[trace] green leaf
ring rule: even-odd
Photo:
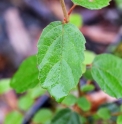
[[[83,22],[82,23],[82,18],[80,14],[71,14],[70,19],[70,23],[71,23],[78,27],[79,29],[81,27]]]
[[[77,100],[77,98],[71,94],[67,96],[62,102],[62,104],[64,104],[68,106],[71,106],[75,104]]]
[[[84,65],[90,65],[91,65],[91,64],[93,61],[96,55],[96,54],[90,51],[85,51],[84,56],[85,54],[85,59],[83,63]],[[86,66],[85,67],[85,69],[83,75],[86,79],[91,80],[93,80],[91,73],[91,69],[87,68],[89,69],[86,69]]]
[[[10,113],[5,117],[5,119],[4,124],[21,124],[22,122],[23,117],[22,116],[19,112],[15,111],[14,111]]]
[[[28,96],[29,94],[31,98],[34,99],[35,99],[46,93],[46,90],[40,87],[40,84],[39,86],[29,90],[28,92]]]
[[[73,24],[67,23],[69,24],[62,24],[62,22],[58,21],[54,22],[53,22],[50,24],[44,29],[42,34],[38,43],[38,52],[37,56],[38,60],[39,76],[39,80],[43,88],[47,89],[52,96],[58,101],[62,101],[62,99],[66,96],[67,96],[71,89],[73,89],[78,83],[80,76],[81,78],[82,72],[82,68],[81,66],[84,60],[85,39],[77,27],[76,28]]]
[[[69,109],[62,109],[64,110],[59,111],[53,119],[52,118],[51,124],[81,124],[80,121],[80,119],[78,114],[74,112]]]
[[[0,80],[0,94],[6,93],[7,92],[11,89],[10,86],[10,79],[4,79]]]
[[[95,59],[93,63],[92,70],[92,75],[95,80],[99,85],[102,90],[110,95],[110,96],[118,98],[122,98],[122,70],[121,68],[122,64],[122,59],[119,58],[109,54],[101,54],[103,55],[98,55]]]
[[[101,118],[105,120],[106,120],[110,119],[111,115],[110,116],[110,112],[107,108],[103,107],[105,108],[101,108],[97,111],[97,115]]]
[[[77,104],[83,111],[87,111],[90,110],[91,106],[90,102],[84,97],[80,97],[79,99],[78,97]]]
[[[122,0],[115,0],[117,7],[122,10]]]
[[[85,59],[83,63],[86,65],[91,64],[93,61],[96,55],[94,55],[96,54],[90,51],[85,51],[84,55],[85,53]]]
[[[117,124],[122,124],[122,115],[121,115],[117,117]]]
[[[93,80],[92,74],[91,73],[91,69],[86,69],[85,73],[82,75],[88,80]]]
[[[34,101],[31,97],[30,99],[30,95],[29,97],[28,94],[24,96],[23,96],[19,99],[18,104],[19,108],[26,111],[27,110],[33,105]]]
[[[120,105],[120,112],[122,112],[122,105]]]
[[[86,71],[86,65],[83,63],[81,66],[82,70],[82,74],[84,74]]]
[[[36,123],[44,123],[42,124],[47,123],[51,120],[53,114],[49,109],[41,109],[34,117],[33,121]]]
[[[91,9],[100,9],[104,7],[109,5],[109,2],[112,0],[72,0],[73,3],[77,5],[79,5],[86,8]]]
[[[91,91],[95,89],[94,85],[90,84],[89,85],[85,85],[81,87],[81,89],[83,92],[87,92]]]
[[[87,122],[87,118],[83,117],[84,116],[79,115],[80,119],[80,124],[86,124]]]
[[[101,119],[96,112],[93,116],[92,116],[95,121],[96,121]]]
[[[32,56],[23,61],[19,68],[20,69],[16,72],[11,81],[11,87],[13,88],[18,92],[23,92],[30,88],[33,88],[34,87],[39,83],[38,78],[38,71],[37,66],[36,62],[37,64],[36,56]]]

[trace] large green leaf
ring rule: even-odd
[[[18,71],[16,72],[11,81],[11,87],[12,87],[18,92],[23,92],[30,88],[33,88],[34,87],[39,83],[38,78],[38,74],[37,63],[36,65],[37,61],[36,56],[32,56],[28,58],[24,61],[22,63],[20,66]]]
[[[59,111],[53,119],[52,118],[51,124],[81,124],[80,121],[80,119],[78,114],[74,112],[69,109],[62,109],[64,110]]]
[[[39,76],[39,80],[43,88],[49,89],[48,90],[52,96],[56,98],[57,101],[61,101],[64,97],[68,95],[69,91],[76,86],[82,74],[82,64],[84,60],[85,39],[77,27],[76,28],[73,24],[67,23],[69,24],[62,24],[62,22],[58,21],[56,21],[47,26],[43,31],[38,43],[38,56],[37,54],[38,60]]]
[[[122,59],[119,58],[109,54],[101,54],[103,55],[98,55],[95,59],[93,63],[92,70],[92,75],[95,80],[99,85],[102,90],[107,93],[113,97],[120,98],[122,98]]]
[[[100,9],[108,5],[110,4],[108,3],[112,0],[72,0],[72,1],[74,4],[82,6],[89,9]]]

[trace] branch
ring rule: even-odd
[[[122,112],[118,112],[117,113],[113,113],[110,115],[114,116],[117,116],[122,115]]]
[[[84,95],[85,94],[81,91],[80,80],[79,81],[79,82],[77,86],[78,92],[78,96],[80,97]]]
[[[64,18],[65,23],[66,23],[70,22],[68,20],[68,15],[66,7],[64,0],[60,0],[60,1],[62,8],[64,16],[65,20]]]

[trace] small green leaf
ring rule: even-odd
[[[79,29],[81,27],[83,22],[82,23],[82,18],[80,14],[71,14],[70,19],[70,23],[71,23],[78,27]]]
[[[96,113],[92,116],[95,121],[98,120],[100,120],[101,119],[97,113]]]
[[[47,122],[43,123],[45,124],[51,124],[51,122],[49,121]]]
[[[48,109],[41,109],[34,117],[33,121],[36,123],[43,123],[44,124],[45,123],[49,123],[52,117],[53,113]]]
[[[70,90],[74,88],[78,83],[79,79],[82,75],[83,71],[81,66],[84,60],[85,39],[77,27],[76,27],[72,24],[68,23],[66,24],[62,24],[62,22],[58,21],[54,22],[53,22],[46,27],[43,31],[38,43],[38,55],[37,53],[39,72],[39,81],[43,88],[47,89],[52,96],[58,101],[61,101],[69,94]]]
[[[96,54],[90,51],[85,51],[84,55],[85,53],[85,59],[83,63],[86,65],[91,64],[93,61],[96,55],[94,55]]]
[[[122,70],[121,65],[122,67],[122,59],[119,58],[109,54],[101,54],[103,55],[98,55],[95,59],[93,63],[92,70],[92,75],[94,79],[99,85],[102,90],[110,95],[110,96],[118,98],[122,98]]]
[[[28,93],[32,99],[35,99],[39,97],[44,94],[45,94],[46,90],[42,88],[41,88],[40,84],[37,88],[37,86],[34,88],[29,90]]]
[[[27,110],[33,105],[34,101],[31,97],[30,99],[30,95],[29,97],[28,94],[24,96],[23,96],[19,99],[18,104],[19,108],[26,111]]]
[[[110,113],[109,109],[108,109],[104,107],[105,108],[101,108],[97,111],[97,115],[101,118],[105,120],[111,119],[109,118],[111,117]]]
[[[86,111],[90,110],[91,106],[90,102],[84,97],[80,97],[79,99],[78,97],[77,103],[80,108],[84,111]]]
[[[122,112],[122,105],[120,105],[120,112]]]
[[[117,124],[122,124],[122,115],[121,115],[117,117]]]
[[[84,63],[81,65],[82,73],[83,75],[86,71],[86,65]]]
[[[5,119],[4,124],[21,124],[22,122],[23,117],[22,116],[19,112],[15,111],[14,111],[10,113],[5,117]]]
[[[10,79],[4,79],[0,80],[0,94],[1,94],[5,93],[11,89],[10,86]]]
[[[81,87],[81,90],[84,92],[88,92],[94,90],[96,88],[91,84],[87,85],[85,85]]]
[[[59,111],[52,120],[51,123],[52,124],[81,124],[80,121],[79,115],[78,114],[74,112],[69,109],[64,109],[60,111]]]
[[[122,10],[122,0],[115,0],[117,7]]]
[[[71,106],[75,104],[77,100],[77,98],[71,94],[67,96],[62,102],[62,104],[64,104],[68,106]]]
[[[80,116],[80,124],[86,124],[87,122],[87,118],[86,118],[82,116]]]
[[[72,0],[72,1],[74,4],[79,5],[86,8],[91,9],[100,9],[109,5],[109,2],[112,0]]]
[[[19,68],[20,69],[16,72],[11,81],[11,87],[13,88],[18,92],[23,92],[30,88],[33,88],[34,87],[39,83],[38,78],[38,71],[37,66],[36,62],[37,64],[36,56],[32,56],[23,61]]]
[[[92,74],[91,73],[91,69],[86,69],[85,73],[83,74],[83,78],[84,77],[88,80],[93,80]]]

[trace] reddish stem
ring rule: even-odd
[[[68,16],[70,16],[70,15],[74,9],[77,5],[74,4],[70,9],[68,13]]]

